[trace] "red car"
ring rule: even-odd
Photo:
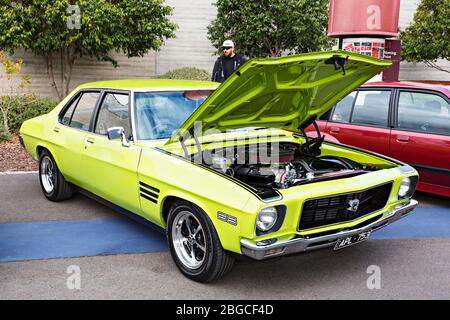
[[[420,182],[417,189],[424,192],[450,197],[450,87],[446,86],[407,82],[372,82],[364,85],[344,98],[317,121],[321,132],[330,140],[370,150],[405,162],[416,168],[420,174]],[[306,131],[315,131],[314,127],[310,126]]]

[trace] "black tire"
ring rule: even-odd
[[[73,189],[71,185],[65,179],[61,173],[53,157],[49,151],[43,150],[40,156],[39,165],[39,177],[41,188],[45,196],[48,200],[57,202],[65,200],[71,198],[73,194]],[[47,167],[52,166],[52,172],[50,175]],[[48,181],[46,183],[46,177],[50,177],[51,186]]]
[[[219,279],[231,270],[235,260],[228,252],[223,249],[216,231],[210,219],[205,212],[196,206],[184,201],[180,201],[172,204],[168,217],[168,223],[166,231],[171,254],[174,261],[179,270],[187,277],[195,281],[204,283],[213,281]],[[183,262],[183,258],[180,252],[180,244],[176,250],[177,243],[175,245],[173,234],[176,222],[179,221],[181,215],[186,215],[187,212],[191,213],[195,218],[190,219],[195,223],[198,222],[201,226],[204,237],[204,242],[202,243],[206,249],[204,259],[199,259],[202,263],[197,267],[190,267]],[[195,248],[195,244],[192,246]]]

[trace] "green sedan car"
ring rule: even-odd
[[[307,136],[304,130],[346,95],[388,66],[389,62],[341,51],[330,51],[277,58],[250,60],[221,85],[211,82],[168,80],[127,80],[96,82],[82,85],[74,90],[50,113],[24,122],[20,131],[22,143],[31,156],[39,162],[39,178],[43,193],[51,201],[67,200],[76,192],[82,192],[124,213],[134,215],[165,229],[172,257],[180,272],[195,281],[208,282],[219,278],[231,269],[237,254],[260,260],[327,247],[338,250],[368,239],[371,233],[405,216],[418,205],[412,198],[419,176],[412,167],[389,158],[351,147],[325,141],[316,124],[317,136]]]

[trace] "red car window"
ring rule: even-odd
[[[359,92],[353,109],[353,113],[351,119],[351,123],[375,126],[387,127],[388,123],[389,107],[391,91],[371,91],[367,90]]]
[[[450,105],[441,97],[437,95],[427,93],[415,92],[406,92],[400,92],[398,107],[398,128],[417,132],[450,135]]]
[[[339,102],[336,105],[331,121],[336,122],[349,123],[350,121],[350,117],[355,98],[356,98],[357,93],[355,90]]]

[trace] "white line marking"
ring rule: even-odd
[[[0,175],[8,175],[25,174],[36,174],[39,172],[37,171],[8,171],[4,172],[0,172]]]

